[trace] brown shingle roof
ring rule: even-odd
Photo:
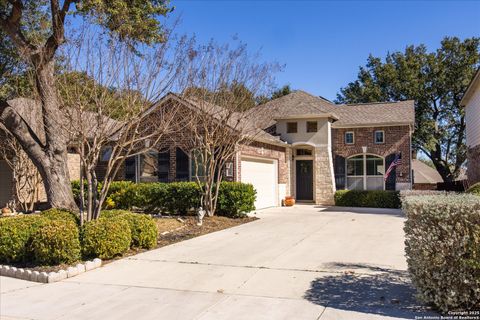
[[[414,100],[405,100],[407,101],[374,103],[359,104],[337,105],[335,111],[338,116],[339,120],[333,123],[332,127],[349,127],[371,125],[382,125],[405,124],[413,125],[415,121]]]
[[[253,113],[254,117],[252,120],[258,127],[267,128],[275,123],[275,119],[280,119],[310,116],[315,117],[330,117],[335,119],[338,118],[335,112],[335,105],[329,101],[300,90],[297,90],[287,95],[271,101],[259,106],[255,107]]]
[[[414,101],[412,100],[397,102],[390,102],[342,105],[337,105],[325,99],[310,94],[299,90],[290,94],[268,102],[255,108],[254,116],[251,120],[255,125],[263,128],[267,128],[274,124],[276,119],[315,117],[329,117],[334,119],[333,127],[372,125],[414,124]]]

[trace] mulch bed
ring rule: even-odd
[[[205,217],[202,226],[197,226],[197,222],[196,217],[190,216],[183,216],[181,217],[167,217],[155,218],[159,232],[157,247],[150,250],[152,250],[175,243],[194,238],[199,236],[229,228],[257,220],[258,218],[254,217],[250,217],[234,219],[220,216]],[[65,270],[69,267],[82,262],[82,260],[72,264],[65,264],[53,266],[41,266],[18,264],[13,266],[39,272],[56,272],[60,270]],[[138,254],[149,250],[145,249],[140,249],[132,248],[123,255],[107,260],[102,260],[102,265],[104,265],[120,259]]]

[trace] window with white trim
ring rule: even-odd
[[[345,132],[345,136],[344,138],[345,144],[354,144],[354,132],[350,132],[352,131],[348,132]]]
[[[347,178],[347,182],[346,186],[348,190],[384,190],[384,182],[383,178],[384,174],[384,159],[381,157],[373,155],[358,155],[347,159],[346,166]]]
[[[376,130],[374,133],[374,140],[375,144],[381,144],[385,143],[385,134],[383,130]]]

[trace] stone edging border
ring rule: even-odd
[[[70,267],[65,270],[60,270],[56,272],[44,272],[34,271],[27,269],[22,268],[18,268],[6,265],[0,265],[0,276],[10,277],[34,282],[47,283],[51,283],[60,281],[65,279],[70,278],[82,273],[98,268],[102,265],[102,259],[96,258],[91,261],[87,261],[84,263],[80,263],[73,267]]]

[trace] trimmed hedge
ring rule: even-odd
[[[28,262],[32,260],[32,253],[30,247],[33,236],[40,227],[49,222],[49,220],[38,215],[21,215],[23,216],[9,217],[0,219],[0,262],[9,264],[12,263]]]
[[[400,208],[401,204],[399,195],[398,191],[370,190],[367,191],[363,190],[340,190],[335,193],[334,197],[336,206],[353,207],[360,207],[383,208]]]
[[[474,195],[462,194],[450,194],[439,196],[427,196],[407,197],[403,203],[403,209],[407,216],[404,229],[406,236],[406,252],[408,267],[412,277],[412,281],[419,293],[420,298],[425,302],[433,304],[442,311],[479,309],[480,305],[480,199]]]
[[[151,183],[141,183],[137,184],[127,181],[113,182],[109,191],[106,203],[107,209],[114,209],[129,210],[136,208],[149,212],[159,212],[173,214],[187,214],[193,211],[200,206],[201,191],[197,183],[193,182]],[[238,182],[222,182],[220,186],[217,210],[217,214],[232,217],[238,217],[242,216],[246,213],[255,209],[254,204],[256,197],[256,192],[251,184],[246,184]]]
[[[98,257],[104,259],[109,259],[125,253],[130,247],[132,237],[129,224],[125,219],[119,218],[113,218],[109,219],[99,219],[88,222],[84,225],[81,238],[83,254],[87,257]]]
[[[158,234],[158,230],[157,225],[152,217],[148,215],[132,213],[132,212],[121,210],[107,210],[101,212],[100,219],[123,219],[128,222],[130,228],[132,241],[131,242],[131,247],[135,247],[149,249],[154,248],[157,244]]]
[[[80,221],[79,217],[74,213],[67,210],[61,209],[52,208],[41,212],[41,214],[40,215],[45,218],[52,220],[64,220],[71,221],[78,225]]]
[[[80,255],[81,251],[79,237],[79,231],[76,223],[70,220],[51,220],[42,226],[33,234],[31,246],[34,261],[41,265],[55,265],[63,263],[72,263],[80,259]]]

